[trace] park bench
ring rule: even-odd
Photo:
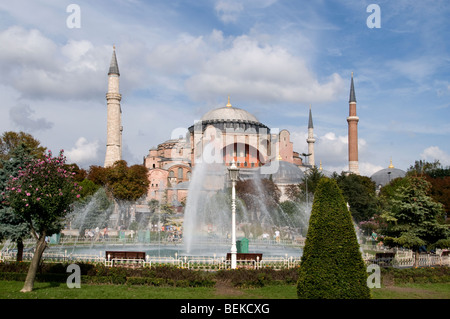
[[[236,254],[237,266],[239,268],[255,268],[262,259],[263,254],[259,253],[238,253]],[[226,259],[227,261],[231,261],[231,253],[227,253]]]
[[[395,252],[385,252],[381,253],[376,253],[374,259],[370,260],[371,262],[383,267],[392,266],[392,263],[395,257]]]
[[[146,260],[146,256],[145,252],[133,251],[106,251],[105,254],[107,262],[109,262],[112,267],[116,263],[120,263],[121,265],[128,266],[138,266]]]

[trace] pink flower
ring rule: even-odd
[[[78,195],[75,197],[80,198],[80,194],[76,194]]]
[[[31,194],[27,192],[26,195],[26,196],[30,196]]]

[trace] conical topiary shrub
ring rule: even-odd
[[[318,185],[314,195],[314,199],[305,246],[300,266],[297,287],[298,298],[319,299],[365,299],[370,298],[370,290],[367,285],[367,274],[365,265],[361,255],[351,217],[344,198],[334,179],[322,178]]]

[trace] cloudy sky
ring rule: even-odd
[[[316,140],[316,162],[322,161],[325,170],[347,171],[347,123],[350,80],[353,71],[359,120],[359,157],[361,174],[368,175],[388,166],[391,157],[396,168],[406,169],[417,160],[439,161],[450,166],[450,22],[450,2],[445,0],[421,1],[375,1],[213,0],[98,0],[94,1],[16,0],[0,2],[0,123],[2,131],[27,131],[53,152],[64,149],[69,161],[84,167],[103,164],[106,140],[106,102],[107,76],[113,45],[115,45],[121,76],[124,158],[130,164],[141,163],[150,148],[170,138],[191,125],[207,111],[225,105],[229,94],[232,105],[247,110],[269,127],[290,130],[296,152],[307,152],[306,142],[309,104],[312,108]],[[379,20],[371,6],[376,3],[380,11]],[[377,21],[379,27],[370,28]]]

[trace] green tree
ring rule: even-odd
[[[342,193],[335,180],[323,177],[317,186],[314,198],[307,236],[299,270],[299,276],[297,286],[297,293],[299,298],[308,299],[365,299],[370,298],[370,290],[367,285],[367,274],[353,225],[351,216]]]
[[[84,234],[85,229],[92,229],[97,227],[102,228],[106,227],[110,216],[112,212],[113,204],[112,200],[108,197],[104,188],[102,187],[96,187],[94,192],[80,197],[80,200],[76,202],[71,214],[66,219],[71,223],[71,227],[78,229],[80,235]],[[82,188],[81,194],[84,190],[85,181],[79,184]],[[89,184],[93,182],[89,181],[88,180]]]
[[[421,176],[440,167],[441,166],[440,161],[436,160],[432,163],[422,160],[416,160],[415,163],[408,168],[407,173],[408,176]]]
[[[303,179],[302,183],[299,184],[299,188],[301,189],[301,194],[303,194],[303,196],[301,197],[303,201],[306,201],[306,193],[308,196],[308,200],[312,200],[312,195],[315,191],[319,182],[324,176],[319,169],[315,166],[305,172],[305,175]]]
[[[129,213],[131,204],[139,199],[147,192],[149,183],[147,173],[147,169],[142,165],[133,165],[128,167],[127,162],[123,160],[117,161],[110,167],[104,169],[104,171],[98,169],[99,181],[104,183],[106,189],[110,192],[112,196],[118,203],[119,208],[121,211],[120,215],[123,216],[120,222],[126,227],[129,223],[130,213]]]
[[[20,215],[16,214],[14,210],[3,202],[0,202],[0,239],[5,238],[15,242],[17,246],[17,251],[16,260],[21,262],[23,254],[23,240],[30,236],[30,230],[27,223],[25,221]],[[0,159],[0,192],[4,196],[6,191],[7,185],[11,177],[17,177],[21,168],[26,166],[31,160],[30,153],[30,148],[23,144],[20,145],[11,150],[9,154],[8,153],[9,160]]]
[[[22,144],[26,146],[29,151],[29,156],[35,157],[42,158],[46,150],[47,149],[39,144],[41,143],[37,140],[30,134],[23,132],[18,132],[8,131],[3,133],[0,137],[0,159],[7,161],[11,158],[12,153],[15,148]]]
[[[345,200],[349,204],[351,213],[354,220],[358,222],[369,219],[378,212],[378,200],[375,191],[375,184],[369,177],[352,174],[348,174],[343,173],[335,178],[340,189],[342,190]]]
[[[71,208],[71,204],[80,196],[77,192],[81,189],[73,180],[73,176],[72,172],[66,170],[65,165],[66,160],[61,151],[58,157],[52,157],[50,150],[46,156],[42,159],[34,159],[25,167],[20,170],[18,176],[10,179],[4,199],[5,203],[14,209],[14,210],[28,225],[32,235],[36,240],[36,245],[34,255],[30,265],[22,292],[27,292],[32,291],[37,270],[43,253],[47,245],[45,238],[59,232],[63,227],[64,220]]]
[[[391,209],[383,213],[382,217],[385,221],[387,225],[383,232],[385,245],[393,247],[397,246],[412,249],[416,255],[416,267],[421,246],[430,249],[441,246],[446,247],[450,246],[450,234],[449,229],[438,221],[444,214],[443,205],[433,200],[429,195],[431,185],[424,177],[407,176],[408,185],[399,187],[397,195],[390,199],[390,205]]]

